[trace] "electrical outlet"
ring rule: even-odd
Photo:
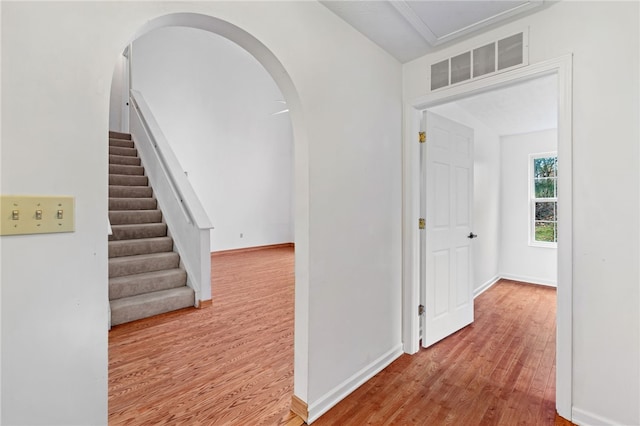
[[[74,220],[75,216],[75,201],[73,196],[49,196],[1,195],[0,200],[0,235],[15,235],[49,233],[74,232],[75,228]]]

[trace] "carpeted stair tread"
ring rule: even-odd
[[[109,164],[109,174],[130,175],[144,175],[144,168],[141,166],[126,165],[116,164]]]
[[[173,269],[178,267],[180,262],[179,254],[173,252],[166,252],[162,253],[156,253],[122,257],[110,258],[108,262],[109,272],[109,278],[112,278],[155,271]]]
[[[131,140],[131,134],[127,133],[120,132],[114,131],[109,131],[109,138],[122,139],[127,140]]]
[[[147,254],[163,252],[169,252],[173,250],[173,241],[171,237],[157,237],[153,238],[149,238],[112,241],[108,242],[108,254],[109,258]]]
[[[109,279],[109,300],[119,299],[125,297],[129,297],[147,293],[185,286],[187,282],[187,275],[185,270],[180,268],[150,272],[139,274],[123,276]]]
[[[194,306],[194,291],[190,288],[185,286],[177,288],[165,290],[124,298],[114,300],[110,302],[111,308],[111,324],[116,325],[180,309]]]
[[[109,146],[109,154],[111,155],[115,155],[128,156],[137,157],[137,149],[135,148],[131,148],[115,146]]]
[[[157,209],[157,202],[155,198],[118,198],[111,197],[109,200],[109,210],[134,210]]]
[[[130,186],[148,186],[148,179],[146,176],[132,175],[126,175],[110,174],[109,177],[109,185]]]
[[[108,193],[110,198],[149,198],[153,196],[153,192],[151,186],[128,186],[110,185],[108,189]]]
[[[109,213],[109,220],[112,225],[132,224],[153,223],[158,223],[162,221],[162,212],[159,210],[111,210]]]
[[[112,230],[112,235],[109,235],[109,241],[125,240],[130,239],[149,238],[167,236],[167,227],[165,223],[149,223],[147,224],[114,225],[111,226]]]
[[[109,157],[109,164],[129,165],[133,165],[137,166],[141,165],[141,161],[139,157],[126,156],[120,155],[116,155],[110,154]]]

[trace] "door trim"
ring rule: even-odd
[[[573,278],[572,261],[573,257],[572,234],[572,55],[568,54],[555,59],[533,64],[458,86],[442,89],[404,103],[403,172],[403,316],[402,320],[403,336],[403,350],[410,355],[419,351],[419,318],[418,314],[419,296],[419,234],[417,226],[420,211],[419,186],[420,175],[418,133],[420,129],[420,116],[423,109],[547,75],[556,74],[558,85],[558,161],[562,163],[562,172],[559,176],[558,253],[556,378],[556,407],[559,414],[566,419],[571,419],[572,393],[572,296]]]

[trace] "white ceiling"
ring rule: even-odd
[[[508,87],[495,90],[463,99],[453,102],[492,129],[500,136],[526,133],[543,130],[557,128],[558,103],[557,92],[557,78],[555,74]],[[438,107],[434,107],[433,111],[438,113]]]
[[[460,1],[424,0],[420,1],[402,0],[319,0],[322,4],[400,61],[404,63],[434,51],[440,46],[452,41],[457,41],[478,31],[537,10],[543,5],[544,0],[498,0],[488,1],[482,0]]]

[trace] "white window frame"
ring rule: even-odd
[[[535,188],[534,165],[534,161],[540,158],[557,157],[557,152],[549,152],[530,154],[529,159],[528,175],[529,191],[529,246],[553,248],[557,248],[557,229],[556,227],[556,242],[535,241],[535,210],[536,202],[556,202],[556,218],[555,222],[557,227],[558,221],[558,214],[557,209],[558,201],[556,188],[556,197],[550,198],[535,198]],[[557,175],[558,171],[556,171],[556,183],[557,181]]]

